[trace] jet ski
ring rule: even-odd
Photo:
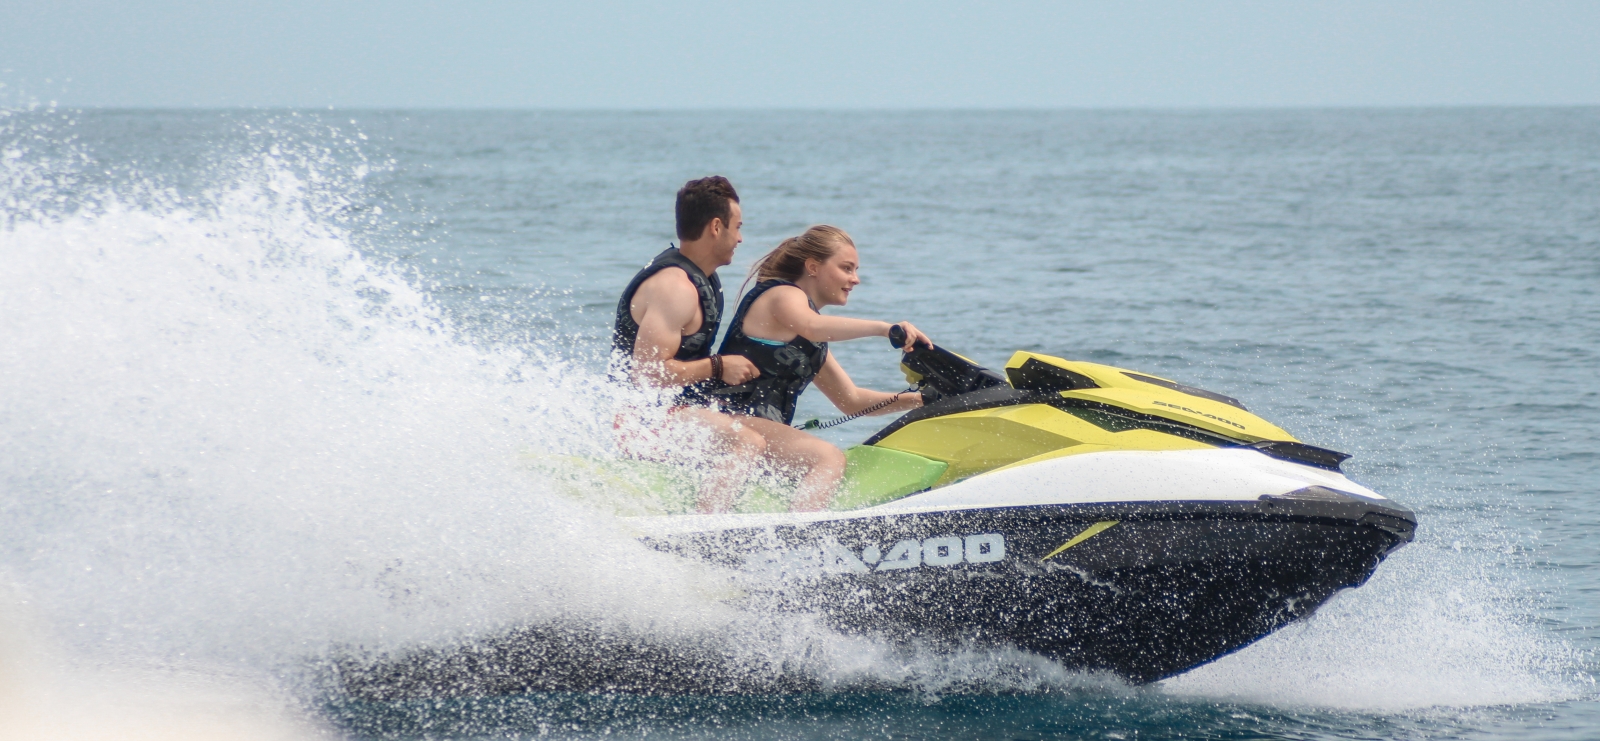
[[[999,373],[943,348],[917,347],[903,355],[902,370],[927,401],[847,451],[847,479],[831,511],[810,513],[748,511],[714,515],[688,514],[629,518],[644,543],[661,550],[728,567],[746,576],[742,600],[752,609],[813,612],[841,630],[927,644],[1016,647],[1078,670],[1112,673],[1136,684],[1157,681],[1215,660],[1311,614],[1340,590],[1361,586],[1388,555],[1413,539],[1417,518],[1405,507],[1345,477],[1340,468],[1349,455],[1299,441],[1231,397],[1132,370],[1017,351]]]
[[[1113,674],[1135,684],[1157,681],[1215,660],[1311,614],[1340,590],[1361,586],[1388,555],[1412,540],[1417,521],[1411,510],[1348,479],[1340,470],[1348,455],[1303,443],[1228,396],[1132,370],[1017,351],[999,373],[943,348],[917,347],[902,355],[902,371],[926,401],[848,451],[845,481],[829,512],[790,513],[782,493],[755,487],[729,514],[693,515],[696,483],[670,467],[636,460],[539,459],[548,481],[569,481],[574,496],[609,503],[648,547],[727,568],[737,586],[719,598],[755,613],[782,611],[819,616],[835,629],[919,648],[1012,647],[1047,657],[1070,669]],[[482,640],[380,656],[353,655],[338,662],[339,681],[352,696],[366,700],[554,691],[727,694],[822,691],[823,686],[718,644],[676,643],[667,637],[569,621],[521,628]]]

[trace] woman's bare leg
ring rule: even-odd
[[[786,425],[762,418],[737,415],[737,419],[759,434],[766,442],[765,458],[773,463],[802,473],[799,488],[791,505],[792,511],[818,511],[826,509],[835,495],[846,465],[844,453],[835,446],[813,435]]]
[[[764,436],[747,424],[748,418],[733,416],[702,407],[685,407],[674,410],[674,417],[692,419],[692,423],[710,430],[714,469],[704,478],[696,508],[704,515],[731,511],[742,490],[751,465],[765,454],[769,445]]]

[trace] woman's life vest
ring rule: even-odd
[[[791,281],[770,280],[758,283],[741,301],[718,353],[726,355],[741,355],[749,359],[760,371],[760,377],[739,386],[725,387],[712,392],[726,411],[761,417],[785,424],[792,424],[798,398],[822,367],[828,355],[827,343],[814,343],[798,335],[787,343],[748,337],[743,329],[747,313],[755,301],[768,290],[778,286],[795,286]]]
[[[714,273],[709,276],[675,247],[669,247],[635,275],[624,291],[618,305],[613,335],[613,377],[626,378],[631,367],[639,326],[632,316],[632,300],[643,282],[662,270],[670,268],[683,269],[698,292],[702,321],[697,332],[682,337],[680,347],[672,359],[680,361],[691,361],[709,357],[720,323],[724,302],[720,278]],[[719,379],[709,379],[686,387],[677,399],[685,403],[704,403],[706,389],[722,384]]]

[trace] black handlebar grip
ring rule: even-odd
[[[899,349],[904,347],[907,339],[907,335],[903,327],[897,324],[891,326],[888,335],[889,340],[894,348]]]

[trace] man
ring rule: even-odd
[[[725,302],[716,269],[729,264],[741,240],[742,210],[736,191],[726,177],[714,176],[688,182],[677,192],[676,219],[680,247],[666,249],[632,279],[619,301],[612,344],[631,380],[643,386],[677,390],[669,417],[699,426],[710,433],[714,453],[731,454],[739,461],[753,461],[765,452],[766,442],[760,434],[717,409],[706,392],[720,383],[739,385],[760,375],[754,364],[740,355],[719,356],[711,354]],[[728,510],[743,479],[738,463],[710,477],[697,505],[703,513]]]

